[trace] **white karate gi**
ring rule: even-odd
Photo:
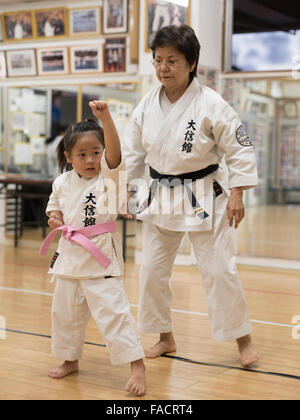
[[[89,239],[112,261],[107,268],[102,267],[91,255],[88,251],[80,245],[61,237],[49,271],[57,279],[52,308],[52,352],[54,356],[66,360],[80,360],[82,353],[86,326],[91,313],[97,324],[109,351],[112,364],[116,365],[130,362],[143,358],[144,354],[140,341],[135,321],[131,313],[122,278],[123,269],[122,248],[118,232],[112,232],[99,235]],[[122,198],[120,180],[127,181],[122,177],[125,173],[125,165],[123,161],[117,169],[109,169],[103,153],[100,175],[89,180],[82,178],[73,170],[62,174],[53,182],[53,191],[49,199],[46,211],[48,215],[52,211],[62,211],[65,225],[75,228],[80,228],[95,224],[109,222],[116,220],[120,203],[115,198]]]
[[[203,169],[211,165],[220,164],[224,156],[228,169],[221,166],[213,173],[193,183],[192,187],[198,202],[209,216],[203,219],[194,214],[192,206],[185,206],[183,213],[179,211],[183,201],[188,201],[185,188],[181,185],[172,189],[159,185],[149,207],[138,213],[137,218],[144,221],[143,228],[143,259],[141,267],[141,288],[139,318],[139,326],[143,331],[151,333],[172,332],[171,313],[171,293],[170,276],[173,263],[184,232],[188,232],[207,293],[209,313],[213,338],[222,341],[235,339],[250,333],[251,329],[246,303],[235,265],[236,245],[235,230],[229,226],[226,214],[226,206],[228,199],[228,188],[244,186],[249,188],[258,184],[255,158],[252,145],[237,114],[216,92],[199,84],[195,77],[184,94],[171,108],[168,115],[164,115],[161,104],[164,88],[159,86],[150,91],[142,100],[134,112],[125,137],[124,144],[128,174],[128,181],[134,183],[144,175],[146,163],[161,174],[178,175]],[[167,198],[171,209],[171,214],[163,214]],[[215,195],[213,186],[215,181],[223,188]],[[180,188],[183,200],[178,200],[178,192]]]

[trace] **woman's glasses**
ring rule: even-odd
[[[171,59],[163,61],[164,60],[158,59],[155,59],[151,60],[151,62],[156,69],[160,69],[164,64],[166,68],[173,69],[180,66],[180,64],[185,60],[171,60]]]

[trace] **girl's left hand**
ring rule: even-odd
[[[110,116],[109,107],[107,103],[103,101],[99,101],[95,100],[89,102],[89,105],[92,110],[94,116],[99,119],[101,120],[109,116]]]

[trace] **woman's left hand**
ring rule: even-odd
[[[232,188],[230,191],[230,197],[229,197],[226,209],[227,211],[227,216],[229,221],[229,225],[233,227],[233,222],[236,229],[242,220],[243,219],[245,214],[245,210],[243,200],[243,187],[235,187],[237,188]]]

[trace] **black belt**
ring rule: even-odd
[[[167,175],[158,173],[158,172],[151,167],[150,168],[150,175],[152,179],[155,179],[159,181],[168,180],[170,184],[171,183],[170,187],[174,187],[175,186],[173,182],[174,181],[178,179],[180,184],[184,184],[185,182],[186,181],[193,182],[199,179],[201,179],[216,171],[217,170],[219,166],[218,164],[214,164],[207,167],[201,170],[196,171],[182,174],[178,175]],[[168,186],[167,183],[162,183],[166,186]]]
[[[190,202],[193,209],[195,215],[202,219],[209,217],[209,215],[198,202],[195,196],[187,184],[188,183],[201,179],[214,172],[218,169],[219,165],[218,164],[214,165],[211,165],[201,170],[193,172],[177,175],[169,175],[161,174],[156,171],[150,166],[150,175],[153,180],[150,189],[148,198],[141,207],[138,212],[142,212],[145,208],[149,207],[156,191],[158,184],[159,183],[169,188],[172,188],[179,185],[184,185],[186,189],[188,196]]]

